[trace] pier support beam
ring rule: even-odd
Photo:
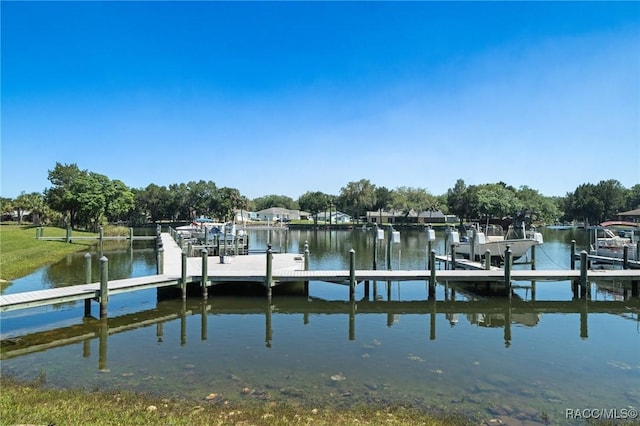
[[[108,261],[107,257],[103,256],[100,259],[100,294],[99,298],[100,308],[100,319],[107,319],[107,309],[109,296],[108,291]]]
[[[485,264],[484,263],[485,269],[486,270],[490,270],[491,268],[491,254],[490,250],[486,250],[484,254]]]

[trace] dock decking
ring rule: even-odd
[[[428,281],[443,282],[447,281],[462,282],[560,281],[630,281],[635,285],[633,293],[637,296],[637,289],[640,278],[640,270],[511,270],[507,278],[503,269],[444,270],[304,270],[304,256],[299,254],[282,253],[273,255],[270,267],[267,266],[267,254],[259,255],[236,256],[229,262],[219,262],[217,257],[207,257],[206,284],[211,285],[223,282],[254,282],[274,286],[282,283],[293,282],[323,281],[354,286],[357,282],[380,281]],[[109,294],[117,294],[144,289],[164,287],[183,287],[189,283],[202,281],[203,273],[203,258],[185,258],[181,249],[169,234],[162,232],[161,273],[149,276],[107,281],[106,286],[106,300]],[[0,296],[0,312],[15,310],[79,300],[102,300],[101,282],[77,285]]]

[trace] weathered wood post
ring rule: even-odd
[[[435,260],[436,252],[432,249],[429,254],[430,276],[428,294],[428,298],[432,300],[435,296],[436,282],[436,273],[435,264],[436,266]]]
[[[531,270],[536,270],[536,245],[532,245],[534,246],[531,246]]]
[[[65,242],[69,243],[71,242],[72,234],[72,229],[71,227],[67,227],[66,232]]]
[[[378,247],[378,228],[376,227],[374,231],[373,252],[373,257],[372,266],[373,270],[377,270]]]
[[[350,259],[349,276],[350,276],[349,283],[349,300],[353,302],[355,299],[355,287],[356,283],[355,276],[355,250],[352,248],[349,252]]]
[[[202,296],[203,300],[208,300],[208,250],[204,248],[200,250],[202,262],[201,263],[201,271],[202,281],[201,279]]]
[[[571,241],[570,258],[570,268],[571,270],[575,270],[576,250],[576,241],[574,240]]]
[[[239,239],[238,235],[239,231],[237,230],[235,231],[234,240],[235,246],[234,251],[234,255],[237,256],[239,252]]]
[[[271,244],[268,244],[268,247],[266,255],[266,277],[265,284],[267,293],[267,297],[270,301],[272,297],[272,268],[273,254]]]
[[[100,225],[99,228],[99,241],[101,245],[102,245],[104,238],[104,229],[102,225]]]
[[[164,249],[161,244],[157,250],[157,274],[160,275],[164,274]]]
[[[586,297],[587,291],[587,283],[588,285],[587,277],[587,273],[588,265],[587,260],[588,254],[584,249],[580,254],[580,281],[579,281],[581,289],[581,297]]]
[[[640,239],[636,244],[636,254],[635,259],[636,261],[640,261]]]
[[[392,235],[390,235],[388,240],[387,247],[387,270],[392,270],[392,264],[391,260],[392,252]]]
[[[100,259],[100,294],[99,298],[100,308],[100,319],[107,318],[107,308],[109,296],[108,291],[108,261],[107,257],[103,256]]]
[[[130,248],[133,248],[134,232],[134,231],[133,227],[129,227],[129,234]]]
[[[456,252],[455,244],[453,242],[450,244],[450,248],[451,266],[451,270],[455,270],[456,268],[455,256]]]
[[[512,253],[511,248],[508,244],[505,251],[504,262],[504,279],[505,289],[511,297],[511,277],[512,257]]]
[[[84,256],[85,262],[85,283],[90,285],[92,278],[92,257],[90,253],[86,253]],[[84,316],[87,317],[91,316],[91,299],[84,299]]]
[[[187,297],[187,254],[185,250],[182,250],[181,255],[181,292],[182,300],[185,301]]]
[[[628,268],[629,270],[629,247],[626,245],[624,245],[623,248],[623,269],[627,270]]]
[[[469,254],[470,252],[469,259],[471,261],[475,261],[476,259],[475,254],[475,250],[476,234],[475,230],[472,230],[471,235],[471,237],[469,243]]]
[[[491,251],[487,249],[484,254],[485,264],[484,266],[486,271],[491,269]]]

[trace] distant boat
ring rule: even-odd
[[[592,226],[593,238],[590,245],[590,255],[623,259],[625,247],[627,247],[628,255],[628,260],[638,260],[637,248],[636,245],[638,243],[633,241],[633,232],[630,237],[622,236],[618,234],[611,228],[607,226]]]
[[[568,230],[577,228],[577,226],[573,224],[556,224],[554,225],[550,225],[546,226],[547,229],[558,230]]]
[[[515,260],[525,255],[532,246],[543,244],[543,237],[541,233],[530,230],[525,230],[523,225],[519,230],[511,226],[506,234],[501,225],[488,225],[481,227],[476,224],[467,230],[467,234],[471,234],[470,238],[467,238],[459,243],[456,248],[456,253],[468,259],[472,257],[471,253],[473,252],[473,260],[479,260],[484,256],[486,251],[490,251],[492,259],[503,258],[508,245],[511,251],[513,260]]]

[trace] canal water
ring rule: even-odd
[[[591,282],[591,301],[572,300],[571,282],[517,282],[513,298],[486,294],[486,289],[439,282],[435,302],[427,300],[427,282],[372,282],[366,298],[363,284],[357,287],[355,304],[349,303],[348,286],[311,281],[309,297],[275,295],[270,305],[265,297],[212,296],[205,304],[198,297],[187,301],[157,300],[155,289],[110,297],[108,322],[83,318],[83,302],[12,312],[1,315],[1,373],[29,380],[44,377],[50,387],[141,391],[160,396],[193,399],[209,404],[244,402],[284,402],[305,409],[328,407],[340,408],[364,404],[409,406],[434,413],[461,413],[474,422],[499,418],[505,421],[562,424],[581,424],[565,417],[568,410],[610,409],[632,414],[640,405],[640,327],[638,301],[623,301],[623,282],[605,286]],[[251,249],[265,249],[268,243],[277,251],[302,252],[306,241],[310,249],[310,269],[348,269],[350,248],[356,251],[356,269],[371,269],[374,244],[378,244],[378,268],[387,267],[386,243],[374,241],[372,230],[330,231],[322,230],[250,231]],[[93,278],[97,280],[99,255],[108,256],[110,279],[155,274],[155,251],[149,243],[135,241],[132,249],[127,243],[106,244],[93,250]],[[83,251],[13,282],[4,294],[82,283],[85,278]],[[578,249],[584,249],[589,237],[582,230],[543,230],[544,244],[536,250],[537,269],[570,269],[570,240],[576,240]],[[393,269],[426,269],[427,242],[424,231],[401,231],[401,243],[392,245],[389,259]],[[433,247],[439,255],[444,253],[444,234],[439,234]]]

